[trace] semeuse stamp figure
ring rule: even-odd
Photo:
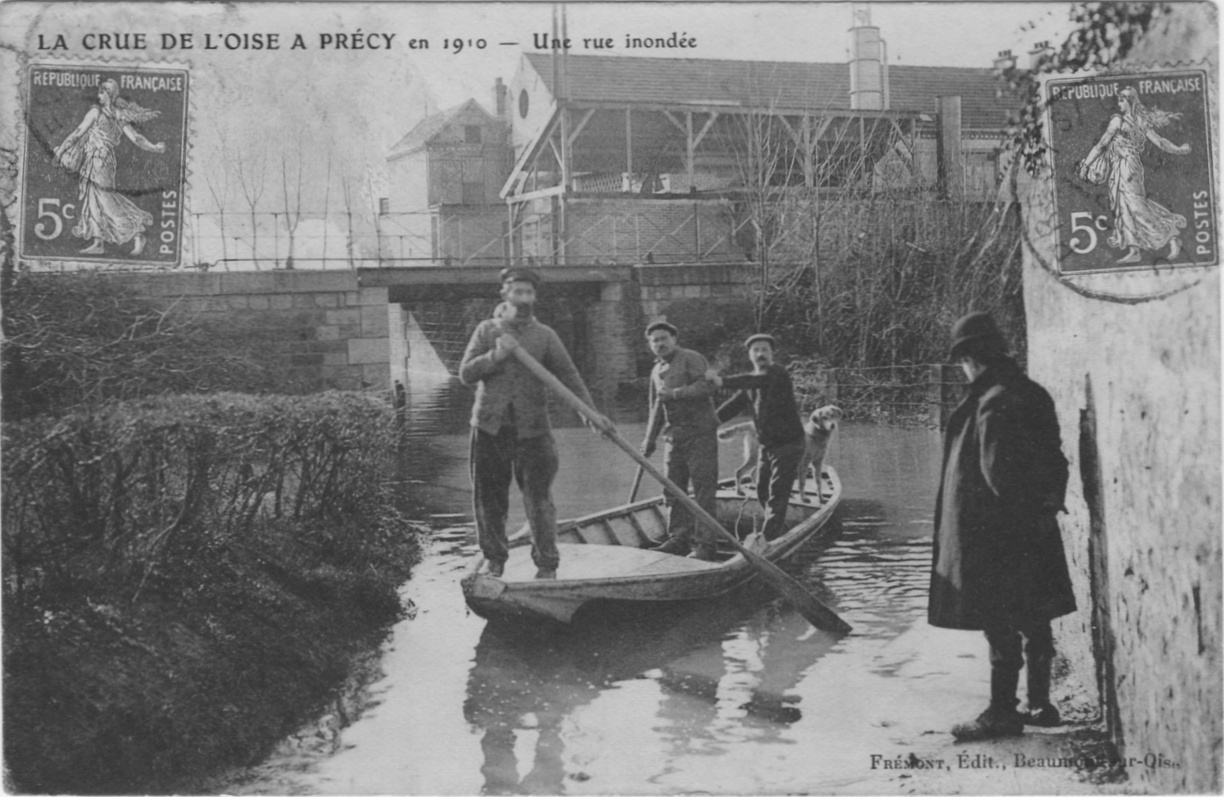
[[[153,224],[153,216],[116,191],[117,149],[123,135],[144,151],[161,154],[167,149],[164,142],[152,143],[133,128],[133,124],[154,119],[160,114],[120,98],[117,81],[105,80],[98,89],[98,104],[89,110],[80,124],[55,150],[55,162],[79,176],[79,219],[72,229],[74,236],[92,241],[81,253],[102,255],[105,243],[123,245],[132,240],[132,256],[141,255],[146,243],[145,230]]]
[[[945,628],[984,631],[989,647],[991,696],[988,708],[975,720],[955,726],[951,734],[961,741],[1021,734],[1025,724],[1053,726],[1061,719],[1049,700],[1051,667],[1054,651],[1050,620],[1074,611],[1076,606],[1056,515],[1062,510],[1068,474],[1054,404],[1046,390],[1028,378],[1008,354],[1006,341],[990,314],[978,312],[963,317],[953,326],[951,358],[960,362],[970,382],[968,394],[950,417],[945,436],[941,482],[936,502],[933,559],[928,612],[929,624]],[[1018,712],[1017,687],[1021,667],[1027,670],[1027,712]]]
[[[1176,145],[1156,133],[1156,129],[1179,119],[1181,115],[1143,106],[1135,88],[1127,86],[1118,92],[1118,114],[1113,115],[1105,132],[1079,166],[1078,175],[1092,183],[1108,183],[1110,206],[1114,215],[1113,229],[1106,241],[1110,247],[1128,250],[1117,262],[1121,264],[1137,263],[1141,259],[1139,249],[1156,250],[1169,245],[1169,260],[1177,260],[1183,246],[1178,233],[1187,226],[1186,216],[1171,211],[1148,197],[1141,154],[1149,141],[1166,153],[1186,156],[1191,150],[1189,143]]]

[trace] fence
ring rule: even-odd
[[[504,207],[477,205],[405,212],[335,211],[293,213],[238,210],[188,213],[184,230],[184,267],[205,271],[304,270],[431,266],[496,265],[512,258],[528,264],[606,265],[648,263],[742,263],[755,257],[761,248],[754,228],[763,221],[770,259],[776,264],[836,261],[861,250],[866,230],[875,241],[923,252],[945,232],[960,240],[982,225],[992,208],[975,203],[945,203],[919,198],[828,197],[818,201],[815,193],[779,193],[775,208],[764,219],[745,201],[712,202],[619,197],[570,199],[563,243],[551,212],[526,213],[512,229]]]
[[[796,369],[793,375],[797,397],[802,411],[806,412],[824,404],[834,404],[841,408],[844,420],[852,420],[924,425],[942,428],[959,400],[965,381],[958,367],[946,364],[920,364],[892,366],[851,368],[811,367]]]

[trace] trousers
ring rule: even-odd
[[[470,450],[470,469],[473,488],[473,505],[480,547],[485,558],[491,562],[504,563],[509,555],[506,525],[509,507],[509,489],[512,475],[521,493],[531,533],[532,559],[539,568],[556,569],[560,559],[557,544],[556,510],[551,495],[551,486],[558,470],[558,458],[555,443],[551,433],[519,440],[515,427],[505,426],[495,436],[473,427]]]
[[[756,477],[758,501],[764,509],[763,537],[767,540],[775,539],[784,533],[787,510],[798,468],[804,449],[804,443],[802,439],[793,443],[769,446],[761,446]]]
[[[1052,631],[1048,620],[1028,620],[993,623],[983,630],[989,645],[989,659],[991,666],[991,707],[1013,711],[1019,703],[1016,695],[1020,669],[1026,668],[1028,689],[1027,700],[1030,707],[1040,707],[1049,704],[1050,674],[1054,651]]]
[[[668,440],[665,446],[664,457],[666,476],[683,490],[688,491],[691,484],[695,502],[710,515],[714,515],[718,473],[718,440],[712,429],[708,434],[702,433],[678,440]],[[668,538],[689,539],[703,545],[716,545],[717,533],[700,522],[668,492],[665,502],[669,509]]]

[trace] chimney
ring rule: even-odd
[[[1041,62],[1047,57],[1053,54],[1053,50],[1048,41],[1041,41],[1036,44],[1033,50],[1029,51],[1029,71],[1036,71],[1041,66]]]
[[[850,29],[850,107],[855,110],[887,110],[890,103],[885,43],[880,36],[879,28],[870,24],[870,9],[866,4],[854,3],[852,7],[852,18],[854,26]]]
[[[938,176],[940,193],[943,198],[955,200],[963,197],[964,173],[962,157],[962,103],[960,95],[937,96],[938,129],[937,148]]]
[[[993,63],[995,72],[1000,73],[1016,67],[1017,60],[1010,49],[1000,51]]]
[[[500,120],[506,119],[506,108],[507,88],[500,77],[497,77],[493,89],[493,107],[495,111],[495,116]]]

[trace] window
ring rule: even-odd
[[[390,202],[388,197],[379,198],[379,215],[387,215],[390,211]]]
[[[482,128],[478,125],[464,125],[465,144],[478,144],[482,143]]]
[[[527,117],[529,108],[529,99],[527,90],[524,89],[520,91],[518,102],[520,115],[523,119]]]

